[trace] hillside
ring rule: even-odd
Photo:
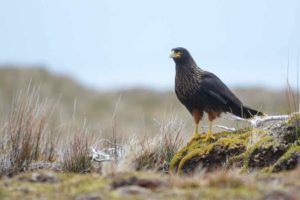
[[[116,108],[116,116],[117,130],[119,134],[150,134],[156,131],[155,120],[162,121],[166,120],[176,113],[179,119],[185,123],[185,132],[189,133],[192,129],[192,122],[191,118],[184,107],[178,101],[173,91],[159,91],[144,89],[128,89],[113,91],[97,91],[84,87],[70,77],[53,74],[44,69],[35,66],[26,68],[19,68],[15,66],[1,66],[0,71],[0,92],[1,110],[5,112],[11,107],[11,101],[20,89],[24,89],[31,83],[31,87],[38,87],[41,98],[47,98],[54,106],[53,122],[57,125],[72,121],[80,125],[85,118],[89,125],[102,132],[111,133],[113,112]],[[279,114],[286,113],[290,110],[285,91],[276,91],[259,88],[237,88],[233,90],[241,100],[252,107],[262,110],[269,114]],[[227,119],[220,123],[230,124]]]

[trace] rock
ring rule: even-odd
[[[114,189],[121,187],[127,186],[131,186],[134,185],[142,187],[151,189],[155,189],[155,188],[164,186],[167,184],[163,181],[158,179],[152,179],[138,178],[134,176],[128,178],[127,179],[123,178],[113,180],[112,184],[111,182],[111,187]]]
[[[25,185],[21,186],[17,189],[21,191],[22,191],[23,194],[28,194],[30,192],[30,188],[27,186],[23,186]]]
[[[75,196],[75,200],[101,200],[103,199],[101,194],[97,192],[92,192],[94,193],[81,194],[76,197]]]
[[[281,191],[273,191],[269,192],[261,199],[266,200],[296,200],[297,198],[291,194]]]
[[[267,167],[275,163],[286,151],[288,147],[289,146],[282,143],[278,143],[274,138],[270,137],[265,137],[258,142],[252,146],[251,145],[245,156],[246,160],[247,160],[244,164],[246,168],[253,169]]]
[[[266,130],[254,129],[247,129],[239,130],[236,132],[221,132],[214,134],[215,139],[210,141],[204,141],[204,136],[194,137],[181,149],[177,152],[171,161],[169,169],[171,173],[193,173],[196,169],[203,168],[207,171],[212,171],[221,167],[230,168],[240,167],[244,171],[263,170],[267,172],[278,172],[284,170],[294,169],[299,163],[300,157],[299,132],[300,134],[299,120],[294,118],[286,122],[281,122]]]
[[[146,188],[153,189],[165,186],[166,184],[166,183],[160,180],[156,179],[148,179],[140,178],[142,179],[138,179],[136,183],[136,185]]]
[[[229,133],[231,132],[222,132],[215,134],[216,139],[212,141],[203,142],[204,136],[197,137],[192,139],[188,144],[176,153],[170,164],[170,170],[174,172],[181,173],[191,173],[200,167],[210,171],[214,170],[221,167],[232,157],[234,157],[246,151],[246,145],[245,134],[240,134],[240,135]],[[247,134],[251,133],[246,133]]]
[[[151,191],[151,190],[144,188],[140,186],[134,185],[130,185],[132,186],[127,186],[119,188],[116,190],[117,192],[123,195],[124,194],[142,194],[149,193],[150,195]]]
[[[59,179],[52,173],[48,172],[47,173],[43,172],[36,172],[32,173],[30,181],[33,182],[50,183],[54,183],[58,182]]]
[[[268,130],[268,134],[278,141],[280,143],[286,143],[286,144],[295,142],[298,138],[299,134],[299,124],[298,120],[294,121],[289,124],[290,123],[278,123],[273,126]]]
[[[222,138],[217,141],[200,149],[196,149],[192,151],[187,154],[179,165],[178,168],[183,171],[183,172],[188,173],[195,170],[197,166],[201,163],[201,167],[206,169],[210,171],[221,167],[223,163],[225,163],[228,158],[232,156],[237,155],[245,151],[245,146],[242,141],[238,140],[235,141],[227,138]]]
[[[126,179],[124,178],[118,178],[112,181],[111,186],[114,189],[121,187],[130,185],[134,185],[137,180],[137,177],[133,176]]]
[[[289,149],[274,165],[272,169],[272,172],[278,172],[283,170],[287,170],[294,169],[297,167],[298,163],[300,163],[300,147],[296,145],[292,145]]]

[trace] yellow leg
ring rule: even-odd
[[[208,128],[208,130],[206,134],[206,139],[205,137],[204,141],[207,141],[211,139],[215,139],[214,135],[213,137],[212,128],[212,121],[209,121]]]
[[[198,128],[198,124],[195,124],[195,129],[194,130],[193,137],[198,137],[199,135]]]

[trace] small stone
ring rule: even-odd
[[[128,186],[122,187],[117,189],[116,191],[121,194],[140,194],[151,193],[151,190],[144,188],[140,186],[134,185],[130,185],[132,186]]]
[[[126,186],[135,185],[146,188],[153,189],[159,187],[165,186],[166,184],[165,182],[157,179],[150,179],[142,178],[138,178],[134,176],[131,177],[127,179],[125,179],[123,178],[114,180],[111,185],[113,189]]]
[[[26,194],[30,193],[28,192],[30,191],[28,186],[21,186],[17,189],[20,190],[22,193]]]
[[[263,200],[296,200],[296,198],[290,194],[287,193],[282,191],[274,191],[267,193],[263,198]]]
[[[124,178],[120,178],[113,180],[112,184],[111,185],[113,189],[114,189],[125,186],[131,185],[135,185],[135,184],[137,181],[137,177],[133,176],[131,177],[126,179]]]
[[[30,180],[32,182],[50,183],[54,183],[58,182],[58,178],[53,174],[49,172],[48,173],[36,172],[34,174],[33,172]]]
[[[162,187],[166,185],[166,183],[160,180],[156,179],[138,179],[136,183],[136,185],[146,188],[153,189],[158,187]]]
[[[101,194],[97,192],[92,193],[82,194],[81,194],[76,197],[75,200],[101,200],[103,199]]]

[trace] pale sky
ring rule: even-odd
[[[52,71],[69,75],[87,86],[104,89],[131,87],[148,87],[160,89],[168,89],[173,87],[175,70],[173,61],[168,57],[171,48],[181,46],[188,48],[199,66],[218,75],[228,86],[264,86],[276,88],[285,86],[287,75],[287,64],[290,60],[289,79],[296,86],[297,57],[300,41],[300,0],[200,0],[196,1],[162,0],[143,1],[137,0],[42,0],[0,0],[0,64],[42,64]]]

